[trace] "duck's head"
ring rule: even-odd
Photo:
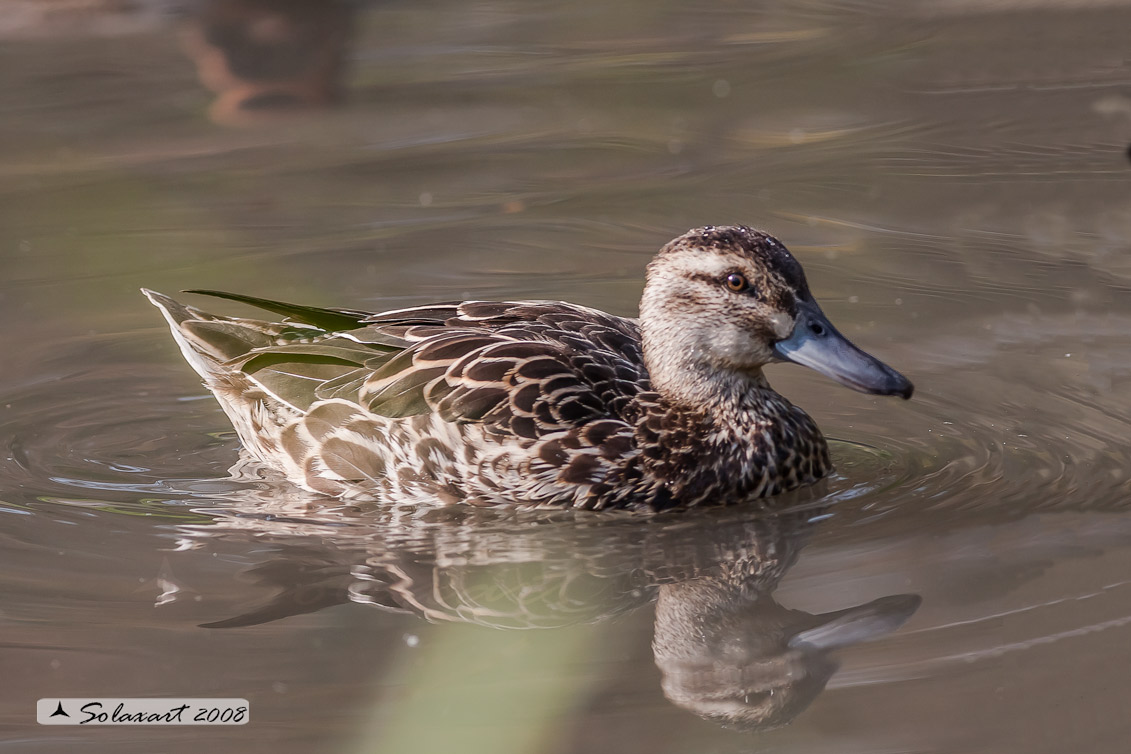
[[[641,304],[641,326],[646,360],[655,389],[670,396],[700,401],[713,376],[732,376],[761,380],[761,368],[769,362],[789,361],[807,366],[853,389],[872,394],[910,397],[914,387],[905,377],[851,343],[828,320],[810,293],[801,266],[782,244],[768,234],[742,226],[709,226],[692,230],[668,243],[650,263]]]

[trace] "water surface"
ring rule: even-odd
[[[178,25],[153,12],[129,23],[0,26],[0,317],[6,324],[0,378],[0,647],[6,689],[0,697],[2,751],[537,752],[1115,752],[1125,748],[1131,653],[1131,487],[1127,441],[1131,411],[1131,169],[1125,153],[1131,127],[1126,41],[1131,9],[1119,3],[1010,3],[995,11],[956,0],[941,3],[817,2],[700,6],[659,3],[393,3],[365,6],[354,20],[343,106],[225,126],[178,42]],[[771,383],[812,414],[834,442],[835,477],[779,503],[655,517],[386,509],[321,500],[271,483],[229,479],[239,448],[222,412],[198,383],[139,289],[222,288],[307,303],[376,309],[459,297],[560,298],[634,315],[645,263],[658,246],[692,226],[736,222],[761,226],[783,239],[805,266],[814,293],[845,334],[913,378],[918,390],[910,403],[861,396],[795,366],[770,367]],[[243,728],[44,728],[34,725],[34,701],[43,696],[248,697],[253,721]]]

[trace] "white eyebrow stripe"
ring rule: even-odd
[[[699,252],[682,251],[673,257],[671,261],[683,267],[708,274],[721,275],[736,268],[738,261],[732,257],[710,254],[706,254]]]

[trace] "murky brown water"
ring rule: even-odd
[[[0,376],[0,750],[16,752],[915,752],[1120,752],[1127,747],[1131,649],[1131,347],[1131,86],[1126,37],[1131,7],[1118,3],[1010,2],[994,13],[968,3],[742,3],[393,3],[365,7],[354,28],[345,107],[228,129],[167,22],[91,25],[40,33],[9,20],[0,50],[0,314],[5,325]],[[633,314],[645,263],[660,244],[691,226],[744,221],[777,233],[804,263],[818,299],[847,335],[912,377],[919,389],[911,403],[862,397],[799,368],[773,367],[770,380],[834,436],[838,475],[783,514],[741,508],[651,517],[363,510],[225,478],[238,449],[222,412],[198,384],[138,288],[222,288],[317,304],[377,307],[463,297],[561,298]],[[39,728],[34,700],[50,696],[248,697],[253,721],[243,728]]]

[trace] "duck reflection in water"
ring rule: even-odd
[[[218,95],[208,111],[213,122],[229,125],[252,125],[286,113],[324,107],[337,103],[341,97],[341,81],[355,13],[354,4],[343,0],[202,0],[189,5],[181,36],[184,49],[195,62],[201,83]]]
[[[338,507],[320,520],[334,520],[334,545],[326,544],[316,508],[326,502],[308,499],[305,509],[279,510],[258,502],[202,531],[210,536],[276,543],[278,556],[247,569],[246,579],[276,592],[274,598],[246,613],[204,626],[229,629],[259,624],[347,602],[366,603],[388,610],[414,614],[434,623],[455,622],[507,629],[555,628],[604,620],[655,603],[653,651],[665,696],[676,705],[718,723],[747,730],[763,730],[787,724],[812,703],[838,668],[831,651],[888,634],[901,626],[919,607],[920,597],[910,594],[886,596],[861,605],[819,614],[782,607],[772,595],[813,531],[819,512],[799,508],[784,512],[744,509],[703,510],[647,518],[579,512],[533,512],[451,508],[409,513],[385,509],[345,518]]]
[[[872,639],[894,631],[914,613],[921,601],[917,595],[906,594],[883,597],[855,607],[819,614],[789,609],[775,602],[772,591],[777,582],[760,585],[722,567],[710,576],[661,587],[657,600],[653,646],[656,663],[662,673],[664,695],[673,703],[704,718],[745,730],[767,730],[786,724],[808,707],[824,688],[839,666],[829,655],[830,651]]]

